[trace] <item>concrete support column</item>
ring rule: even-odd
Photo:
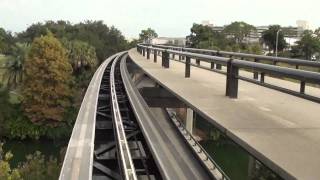
[[[186,130],[189,131],[190,134],[193,134],[193,130],[194,120],[193,116],[194,117],[193,113],[194,113],[192,109],[191,108],[187,108],[186,115]]]

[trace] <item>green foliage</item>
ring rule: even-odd
[[[34,155],[29,155],[26,157],[27,161],[23,163],[23,164],[19,166],[19,171],[23,179],[38,180],[45,180],[43,179],[50,180],[55,180],[59,178],[59,174],[60,168],[57,159],[49,158],[49,160],[45,159],[44,155],[43,155],[38,151],[33,154]]]
[[[243,39],[248,36],[250,32],[256,29],[252,26],[243,22],[235,22],[228,26],[227,26],[223,32],[218,32],[214,30],[210,27],[197,24],[194,24],[191,29],[191,34],[187,37],[188,41],[188,46],[196,48],[208,49],[221,50],[237,52],[244,52],[258,54],[262,54],[262,49],[261,45],[257,43],[255,44],[248,44],[242,43]]]
[[[0,179],[3,180],[45,180],[43,179],[50,180],[55,180],[59,178],[60,166],[60,165],[57,160],[57,159],[52,158],[46,159],[44,155],[43,155],[38,151],[33,154],[27,156],[26,158],[27,160],[19,165],[17,169],[11,169],[9,161],[12,159],[13,155],[11,152],[4,153],[2,147],[3,145],[4,144],[0,143]]]
[[[37,38],[33,41],[29,55],[24,65],[25,75],[22,94],[24,98],[23,103],[24,110],[26,115],[33,123],[46,124],[45,122],[51,122],[50,125],[55,125],[55,123],[62,121],[65,108],[70,106],[70,98],[71,92],[69,85],[71,78],[72,68],[68,61],[65,50],[59,41],[50,34],[42,37]]]
[[[193,24],[192,28],[191,29],[191,33],[188,37],[189,41],[189,46],[197,48],[218,49],[216,50],[224,49],[226,48],[229,42],[225,37],[224,34],[215,31],[210,27],[197,24]]]
[[[1,83],[0,85],[0,136],[4,135],[6,132],[4,125],[5,125],[7,119],[11,117],[11,115],[13,115],[15,114],[13,105],[10,103],[9,98],[9,92],[7,88],[2,87]]]
[[[11,152],[4,153],[2,148],[3,144],[3,143],[0,142],[0,179],[3,180],[22,180],[21,176],[18,170],[19,169],[12,169],[10,166],[9,162],[12,158],[13,156]]]
[[[6,82],[8,87],[11,87],[16,88],[18,84],[19,84],[22,82],[23,76],[23,65],[30,47],[28,44],[16,43],[14,48],[13,49],[11,58],[8,58],[7,62],[5,64],[5,72],[3,75],[3,81]]]
[[[134,39],[130,41],[128,45],[128,49],[133,48],[135,48],[139,42],[139,40],[138,39]]]
[[[236,21],[225,27],[224,31],[222,32],[228,36],[231,36],[235,43],[239,44],[243,43],[244,38],[248,37],[248,36],[251,32],[256,31],[256,28],[253,26],[244,22],[238,22]]]
[[[21,116],[22,112],[21,113],[20,111],[20,116],[16,117],[12,117],[6,121],[5,127],[6,129],[7,134],[4,135],[11,139],[19,139],[23,140],[28,138],[33,139],[38,139],[41,137],[46,135],[46,128],[43,127],[39,125],[37,125],[33,123],[25,117],[23,116]]]
[[[270,26],[268,30],[264,31],[262,37],[263,42],[269,47],[269,50],[273,50],[274,53],[276,50],[276,39],[278,30],[281,28],[279,25],[272,25],[274,26]],[[280,31],[279,30],[278,41],[278,51],[282,51],[287,45],[287,44],[284,38],[284,32]]]
[[[87,21],[77,24],[73,25],[66,21],[56,21],[58,22],[50,21],[46,21],[48,22],[34,24],[27,28],[27,30],[23,32],[18,34],[18,39],[19,41],[31,43],[33,39],[42,35],[46,35],[48,30],[54,34],[54,36],[61,40],[65,39],[69,41],[78,40],[85,42],[94,47],[96,52],[97,57],[100,63],[108,57],[117,52],[125,50],[128,47],[127,42],[121,32],[113,26],[109,27],[101,21]]]
[[[67,50],[68,58],[69,56],[69,61],[73,68],[73,72],[77,77],[81,74],[85,73],[85,71],[93,71],[97,65],[98,63],[95,48],[87,43],[82,41],[76,40],[72,41],[68,41],[64,43]]]
[[[2,28],[0,28],[0,54],[4,54],[9,55],[11,54],[13,46],[14,46],[15,41],[14,36],[10,33],[12,32],[7,32]]]
[[[146,43],[150,43],[151,39],[158,37],[158,34],[155,32],[156,31],[150,28],[148,28],[146,29],[141,31],[141,33],[139,35],[139,41],[142,42]]]
[[[320,36],[316,35],[318,34],[317,29],[314,34],[312,31],[306,31],[304,32],[302,37],[300,41],[297,42],[297,46],[296,47],[299,53],[303,54],[304,58],[308,60],[311,60],[312,55],[316,53],[317,51],[319,54],[320,50]]]
[[[65,124],[60,124],[56,127],[44,126],[32,123],[29,119],[23,116],[21,116],[22,112],[20,112],[20,116],[16,117],[13,117],[7,120],[4,125],[5,130],[6,134],[3,135],[7,137],[7,138],[14,139],[18,139],[22,140],[27,139],[34,139],[36,140],[41,138],[42,137],[55,140],[58,139],[62,139],[67,138],[70,136],[72,129],[72,124],[69,125]],[[72,115],[73,120],[75,119],[74,115],[73,117]]]

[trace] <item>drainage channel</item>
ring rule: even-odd
[[[99,93],[99,97],[97,105],[96,119],[95,138],[94,157],[93,166],[92,179],[118,179],[133,180],[137,179],[142,180],[149,180],[162,179],[158,169],[154,161],[135,118],[134,113],[131,107],[121,78],[120,67],[120,60],[123,54],[122,54],[114,58],[113,62],[110,62],[105,71],[102,80]]]

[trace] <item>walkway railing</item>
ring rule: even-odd
[[[251,59],[255,62],[262,62],[260,61],[268,62],[274,65],[277,65],[277,63],[285,63],[290,65],[294,65],[296,69],[298,69],[302,66],[320,68],[320,62],[313,61],[300,59],[287,58],[281,57],[277,57],[261,55],[242,53],[232,52],[215,50],[203,49],[192,48],[188,48],[172,46],[157,45],[153,45],[151,46],[160,48],[169,49],[190,52],[210,55],[227,57],[232,58],[240,58],[241,60],[245,60],[245,58]]]
[[[212,64],[210,69],[214,70],[214,65],[220,69],[222,64],[227,67],[226,77],[226,96],[233,98],[237,98],[238,94],[238,81],[239,79],[254,83],[281,91],[290,94],[320,103],[320,98],[311,95],[305,94],[305,87],[306,83],[315,84],[320,85],[320,73],[313,72],[290,68],[277,66],[268,64],[262,64],[257,61],[253,62],[239,59],[234,59],[233,56],[246,56],[258,59],[258,57],[265,60],[269,60],[275,62],[284,62],[297,65],[295,67],[304,66],[320,67],[320,63],[316,62],[293,59],[269,57],[267,56],[251,55],[240,53],[235,53],[229,57],[221,57],[214,54],[207,55],[208,52],[213,53],[215,52],[211,50],[199,50],[188,48],[184,48],[169,46],[163,46],[159,45],[149,46],[139,44],[137,47],[138,51],[149,59],[152,51],[154,58],[154,62],[156,62],[158,54],[161,53],[162,59],[162,66],[165,68],[169,68],[170,64],[170,54],[174,60],[176,55],[179,55],[179,60],[185,60],[185,77],[188,78],[191,74],[190,69],[191,63],[191,59],[196,59],[197,65],[200,65],[200,61],[204,61]],[[288,78],[300,81],[300,90],[299,92],[288,89],[265,83],[265,75],[274,76],[284,78]],[[239,75],[239,68],[247,69],[254,72],[254,79],[252,79]],[[260,81],[258,81],[258,75],[260,72]],[[188,52],[190,51],[196,51],[201,53]]]

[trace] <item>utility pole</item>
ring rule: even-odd
[[[282,30],[280,29],[279,29],[276,34],[276,50],[275,54],[276,52],[276,58],[278,55],[278,44],[279,32]]]

